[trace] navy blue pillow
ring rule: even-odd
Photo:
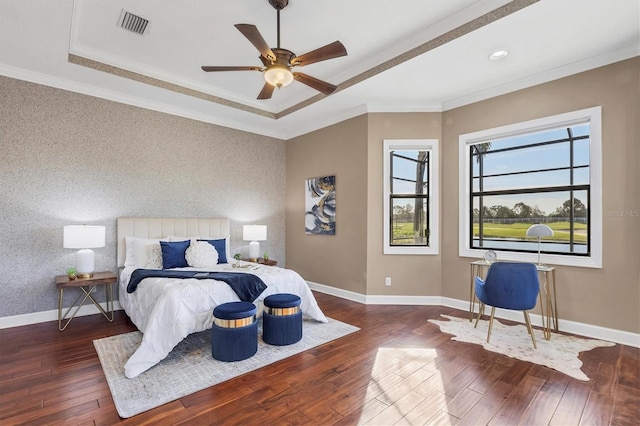
[[[163,269],[168,269],[188,266],[185,256],[185,252],[190,245],[190,241],[188,239],[187,241],[171,242],[160,241],[162,254],[163,265]]]
[[[218,264],[227,263],[226,250],[226,239],[222,239],[208,240],[202,239],[198,239],[198,241],[205,241],[214,246],[214,247],[218,253]]]

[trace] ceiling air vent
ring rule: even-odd
[[[118,26],[125,29],[138,34],[143,35],[146,28],[149,22],[148,20],[141,17],[133,14],[124,10],[123,10],[121,14],[118,22]]]

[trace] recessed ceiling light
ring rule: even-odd
[[[489,55],[489,59],[494,61],[501,60],[507,57],[509,53],[508,51],[504,50],[498,50]]]

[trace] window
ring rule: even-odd
[[[499,252],[499,260],[537,261],[538,240],[526,237],[526,231],[532,224],[543,223],[553,228],[554,236],[543,238],[540,245],[544,261],[556,264],[601,267],[602,226],[601,213],[601,154],[600,121],[601,111],[599,107],[460,136],[461,197],[460,204],[460,256],[480,257],[485,250],[492,249]]]
[[[384,161],[384,250],[384,254],[438,254],[438,248],[438,140],[385,140],[383,153]]]

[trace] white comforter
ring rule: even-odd
[[[147,278],[141,281],[134,293],[127,293],[126,289],[131,275],[136,267],[127,267],[122,270],[120,278],[119,298],[120,304],[143,335],[142,343],[125,365],[125,376],[129,378],[136,377],[165,358],[173,348],[189,334],[211,328],[213,321],[213,309],[220,304],[240,300],[234,291],[224,282],[208,279]],[[253,303],[258,307],[258,316],[262,313],[263,305],[262,301],[268,295],[278,293],[292,293],[300,296],[303,315],[321,322],[327,322],[307,284],[300,275],[291,270],[275,267],[257,266],[249,270],[232,268],[230,264],[222,264],[210,270],[232,272],[248,272],[259,276],[268,287]],[[195,270],[195,268],[180,268],[184,270]]]

